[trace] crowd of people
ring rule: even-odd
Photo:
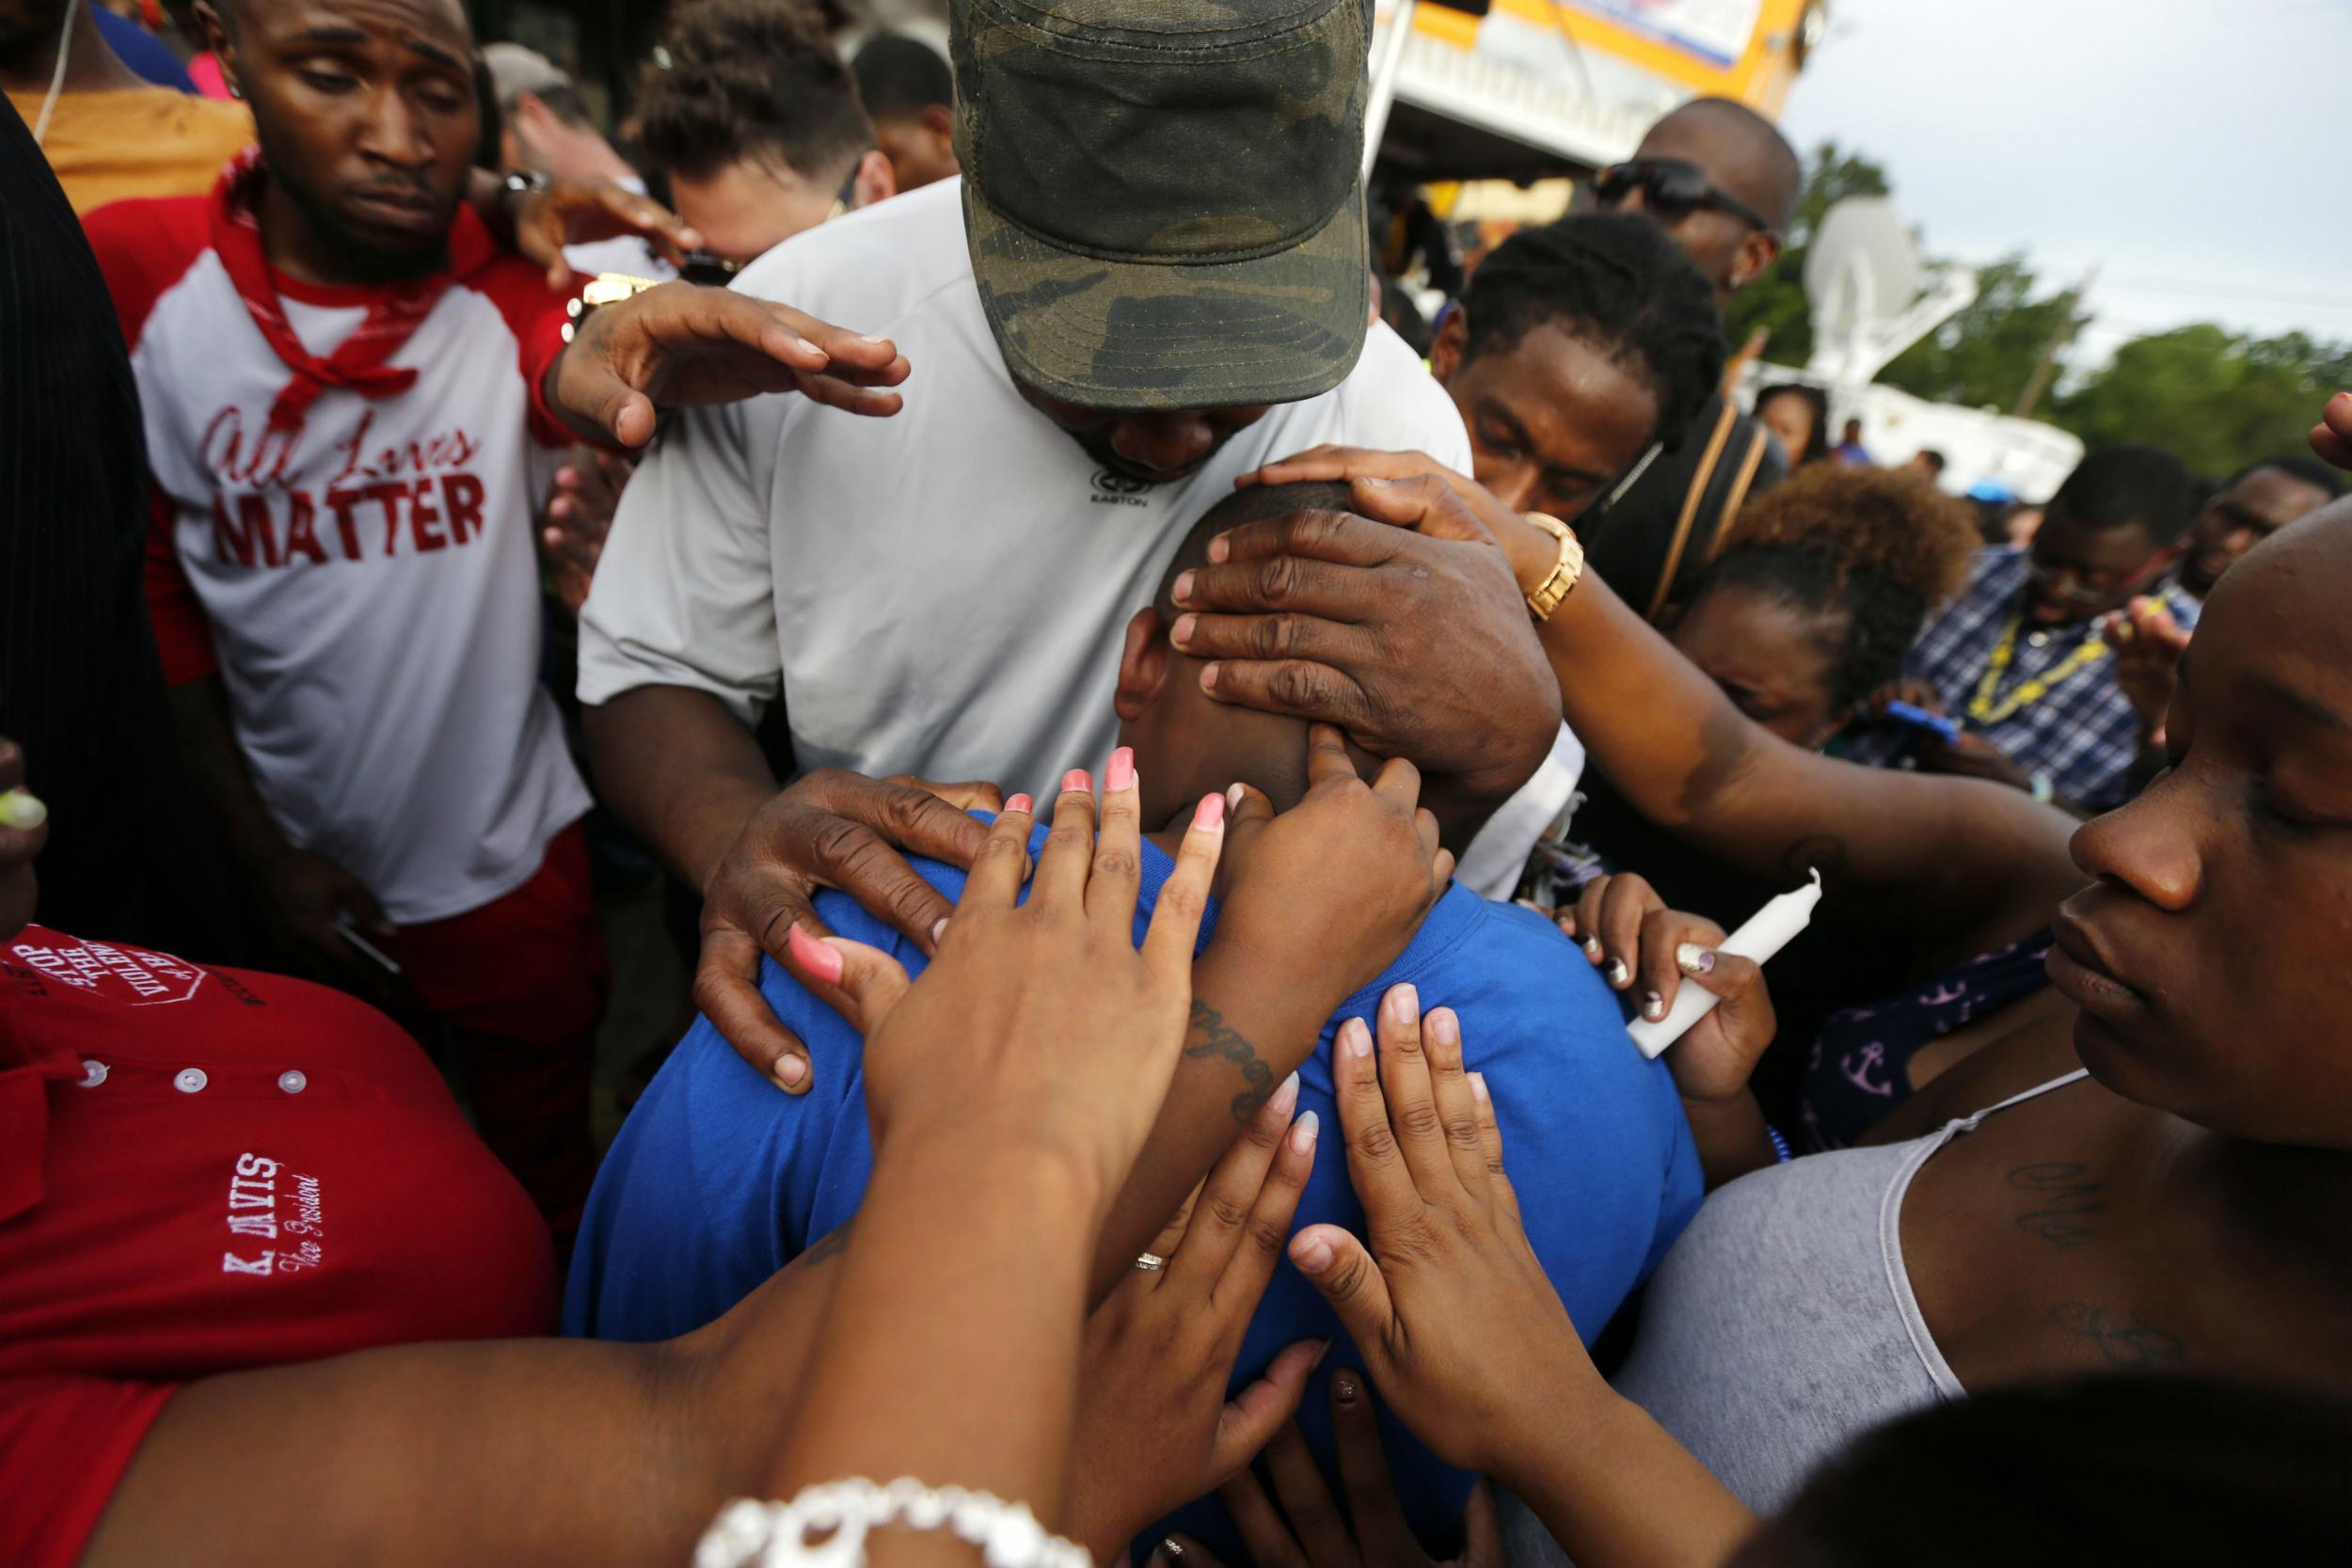
[[[1939,452],[1883,465],[1819,387],[1727,378],[1722,308],[1780,256],[1804,168],[1769,119],[1718,98],[1669,112],[1563,216],[1472,257],[1412,349],[1361,174],[1371,5],[1019,8],[949,0],[948,53],[785,0],[674,0],[618,122],[545,54],[477,37],[458,0],[0,0],[0,1562],[40,1565],[448,1563],[1808,1564],[2341,1561],[2352,1541],[2352,1041],[2337,1031],[2352,849],[2352,392],[2217,483],[2150,446],[2097,449],[2022,523],[1947,492]],[[609,1149],[590,1109],[613,942],[675,942],[693,979]],[[1818,882],[1813,919],[1765,964],[1732,930],[1777,895]],[[609,937],[599,890],[653,878],[675,918]],[[1697,990],[1711,1006],[1659,1053],[1633,1037]]]

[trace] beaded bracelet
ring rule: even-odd
[[[917,1531],[947,1530],[980,1552],[987,1568],[1093,1568],[1084,1547],[1047,1532],[1025,1504],[1006,1502],[989,1493],[952,1486],[934,1489],[908,1477],[884,1486],[855,1477],[807,1486],[788,1503],[739,1498],[725,1506],[697,1544],[693,1568],[864,1568],[868,1532],[894,1523]]]
[[[1768,1138],[1774,1150],[1777,1163],[1784,1164],[1793,1162],[1794,1155],[1790,1146],[1785,1136],[1774,1127],[1768,1122],[1765,1127]]]

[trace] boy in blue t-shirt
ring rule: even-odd
[[[1438,900],[1402,956],[1334,1014],[1299,1073],[1298,1107],[1337,1127],[1329,1055],[1334,1029],[1347,1016],[1372,1021],[1382,994],[1401,981],[1416,985],[1423,1007],[1449,1006],[1458,1015],[1467,1064],[1486,1076],[1531,1243],[1574,1320],[1590,1338],[1646,1277],[1700,1204],[1702,1175],[1677,1095],[1663,1063],[1645,1060],[1627,1035],[1619,1004],[1578,949],[1533,911],[1484,899],[1457,883]],[[809,1049],[814,1086],[804,1097],[787,1097],[741,1059],[707,1020],[698,1020],[628,1117],[596,1180],[573,1259],[564,1314],[565,1333],[635,1341],[662,1339],[708,1323],[855,1212],[872,1168],[857,1032],[771,961],[760,981],[766,1001]],[[1195,801],[1238,779],[1266,791],[1279,812],[1303,796],[1304,721],[1214,703],[1200,689],[1200,666],[1168,642],[1172,583],[1216,534],[1255,517],[1346,506],[1344,484],[1244,490],[1204,516],[1168,568],[1154,604],[1131,622],[1115,689],[1122,742],[1135,748],[1144,823],[1168,825],[1145,839],[1136,930],[1139,942]],[[1253,1320],[1238,1361],[1235,1387],[1254,1379],[1282,1346],[1326,1335],[1338,1340],[1311,1385],[1298,1419],[1327,1473],[1336,1470],[1325,1383],[1331,1370],[1357,1364],[1344,1334],[1314,1287],[1288,1267],[1279,1269]],[[1473,1479],[1445,1466],[1383,1417],[1397,1497],[1424,1539],[1443,1538],[1458,1521]],[[1294,1221],[1363,1227],[1343,1159],[1319,1158]],[[845,896],[827,891],[817,910],[835,933],[880,947],[919,974],[923,955]],[[1215,1548],[1233,1543],[1212,1499],[1179,1520]],[[961,893],[962,872],[918,858],[914,867],[952,901]]]

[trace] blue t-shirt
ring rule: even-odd
[[[1700,1205],[1702,1175],[1678,1098],[1663,1063],[1645,1060],[1628,1036],[1620,1005],[1579,951],[1540,916],[1455,886],[1438,901],[1407,948],[1376,981],[1345,1001],[1300,1071],[1299,1110],[1316,1110],[1326,1132],[1294,1226],[1335,1222],[1362,1234],[1363,1217],[1347,1175],[1332,1089],[1330,1049],[1336,1024],[1351,1015],[1373,1022],[1378,1000],[1393,983],[1414,982],[1424,1008],[1446,1005],[1459,1015],[1467,1064],[1486,1075],[1533,1249],[1588,1341],[1651,1271]],[[760,980],[767,1002],[809,1048],[816,1081],[807,1096],[788,1097],[741,1060],[707,1020],[698,1020],[628,1117],[595,1183],[579,1238],[564,1309],[564,1333],[639,1342],[675,1337],[712,1322],[855,1212],[872,1168],[858,1033],[770,961]],[[1233,1386],[1252,1381],[1283,1346],[1324,1335],[1337,1340],[1310,1385],[1300,1422],[1327,1473],[1336,1474],[1326,1384],[1332,1370],[1362,1365],[1318,1291],[1286,1263],[1279,1268],[1244,1341]],[[1398,1495],[1417,1530],[1435,1541],[1455,1528],[1474,1478],[1442,1465],[1383,1412],[1383,1427]],[[926,961],[918,950],[846,897],[827,891],[817,909],[834,931],[891,952],[915,974]],[[1174,1520],[1222,1555],[1239,1545],[1214,1497]],[[1146,841],[1136,931],[1139,942],[1173,862]],[[914,868],[952,901],[962,890],[961,871],[916,859]]]

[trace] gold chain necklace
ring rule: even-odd
[[[2054,688],[2098,662],[2110,651],[2104,640],[2094,634],[2048,673],[2024,681],[2000,703],[1994,701],[2002,675],[2014,660],[2016,638],[2022,624],[2022,612],[2010,620],[2000,639],[1989,656],[1986,667],[1966,711],[1971,721],[1980,726],[1999,723],[2045,696]]]

